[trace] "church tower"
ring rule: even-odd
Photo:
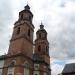
[[[30,8],[28,5],[24,7],[26,8],[22,11],[20,12],[19,13],[19,17],[18,21],[14,24],[14,28],[12,37],[10,41],[9,52],[8,52],[10,55],[18,53],[20,53],[20,52],[25,54],[26,56],[31,57],[32,57],[33,49],[33,37],[34,27],[32,23],[33,14],[31,13]]]
[[[34,56],[33,54],[34,64],[34,75],[51,75],[50,65],[50,61],[49,50],[49,43],[47,39],[47,33],[45,29],[44,30],[44,25],[42,24],[41,23],[40,28],[36,33],[35,47]]]
[[[47,39],[47,33],[45,29],[44,30],[44,25],[42,24],[41,23],[40,28],[36,33],[35,48],[35,49],[32,47],[34,46],[33,42],[34,26],[32,23],[33,15],[31,11],[30,12],[30,8],[29,5],[26,5],[24,9],[24,11],[23,9],[20,13],[19,11],[19,17],[17,21],[16,21],[14,25],[13,32],[10,42],[9,48],[8,50],[8,54],[1,56],[0,57],[0,62],[2,59],[3,63],[1,62],[0,66],[2,64],[3,67],[0,67],[1,70],[2,68],[1,72],[1,75],[51,75],[50,63],[49,48],[49,43]],[[34,54],[33,51],[33,49],[34,50]]]
[[[20,13],[19,11],[19,17],[18,21],[15,22],[13,30],[12,39],[11,37],[9,48],[8,53],[5,57],[4,65],[2,75],[33,75],[33,62],[32,58],[33,52],[33,40],[34,26],[32,23],[33,15],[31,11],[30,12],[30,8],[27,4],[24,9],[24,11],[23,9]]]

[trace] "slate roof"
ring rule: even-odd
[[[66,64],[66,65],[63,70],[62,73],[74,73],[75,71],[75,63],[70,63],[72,64]]]

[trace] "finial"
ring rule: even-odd
[[[24,10],[29,10],[30,8],[28,4],[24,7],[26,9]]]
[[[42,22],[41,21],[40,29],[44,29],[44,26]]]
[[[41,25],[43,25],[42,21],[41,20]]]
[[[27,5],[29,5],[28,1],[27,0]]]

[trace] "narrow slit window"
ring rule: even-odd
[[[39,74],[34,74],[37,75]]]
[[[47,54],[49,54],[48,47],[46,45],[46,50]]]
[[[28,31],[28,35],[30,38],[30,28]]]
[[[29,20],[31,21],[31,16],[29,16]]]
[[[41,46],[38,46],[38,50],[40,53],[41,49]]]
[[[23,14],[21,14],[21,19],[23,19]]]
[[[39,38],[41,38],[41,33],[39,33]]]
[[[20,27],[18,27],[17,32],[17,34],[20,34]]]
[[[48,47],[46,45],[46,51],[48,51]]]
[[[11,75],[13,74],[8,74]]]

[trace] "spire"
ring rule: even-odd
[[[44,29],[44,26],[41,21],[40,29]]]
[[[26,10],[30,10],[30,8],[28,4],[24,7]]]

